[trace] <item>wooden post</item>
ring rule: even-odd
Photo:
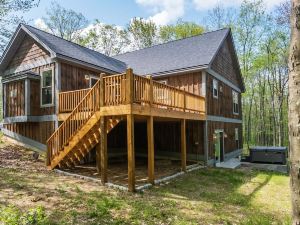
[[[153,80],[151,75],[149,75],[146,77],[150,80],[149,84],[150,82],[149,91],[149,105],[152,106],[153,102]]]
[[[126,85],[125,89],[126,99],[126,103],[128,104],[132,104],[134,99],[134,83],[133,70],[130,68],[126,70]]]
[[[185,89],[183,93],[184,93],[184,110],[182,111],[186,111],[186,94]]]
[[[107,130],[106,132],[107,126],[107,120],[106,118],[102,116],[100,119],[100,130],[101,134],[100,139],[100,147],[101,167],[100,174],[101,172],[101,182],[104,183],[102,184],[107,183],[107,145]]]
[[[183,119],[181,121],[181,163],[182,171],[186,172],[186,121],[187,120]]]
[[[155,180],[154,171],[155,166],[154,163],[155,160],[154,155],[154,137],[153,120],[153,116],[151,116],[147,118],[147,130],[148,148],[148,177],[149,183],[154,184],[154,178]]]
[[[127,115],[127,141],[128,159],[128,190],[132,192],[135,191],[135,159],[134,140],[134,117],[132,114],[128,114],[130,115]]]
[[[95,147],[96,151],[96,165],[98,174],[102,173],[101,172],[101,148],[100,143],[101,145],[100,141]]]
[[[104,106],[105,102],[105,92],[104,81],[103,77],[105,76],[105,73],[101,73],[100,76],[100,94],[99,92],[100,96],[100,103],[99,101],[100,107],[103,106]]]

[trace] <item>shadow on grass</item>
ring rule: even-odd
[[[196,171],[168,184],[160,189],[156,189],[156,194],[163,198],[178,201],[202,202],[211,205],[213,211],[211,215],[221,218],[218,220],[224,224],[231,224],[232,221],[236,216],[234,224],[238,223],[250,225],[259,224],[259,225],[272,224],[278,220],[274,212],[263,212],[259,207],[252,204],[252,200],[259,191],[267,185],[268,185],[274,174],[273,172],[242,171],[218,169],[204,169],[199,171]],[[240,192],[240,188],[244,185],[252,186],[247,193]],[[277,223],[279,224],[289,224],[289,217],[283,221]],[[243,216],[243,220],[236,219],[242,215]],[[258,174],[264,175],[257,180]]]

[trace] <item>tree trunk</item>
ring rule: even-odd
[[[292,0],[291,25],[291,41],[290,45],[289,68],[290,69],[289,76],[289,140],[290,144],[289,148],[290,154],[290,185],[291,191],[293,212],[292,217],[293,225],[300,225],[300,0]]]

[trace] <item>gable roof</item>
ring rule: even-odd
[[[113,58],[107,56],[98,52],[79,45],[75,43],[68,41],[56,36],[28,25],[20,24],[15,34],[1,58],[0,63],[0,70],[4,70],[25,35],[26,34],[30,36],[40,43],[44,48],[50,52],[51,58],[63,59],[77,63],[84,63],[102,70],[109,72],[115,72],[120,73],[125,71],[127,67],[125,63]]]
[[[173,41],[143,49],[114,56],[113,57],[124,62],[138,74],[144,75],[148,74],[157,75],[162,75],[168,73],[177,72],[184,69],[188,69],[207,68],[212,61],[218,51],[224,40],[230,32],[230,29],[226,28],[220,30],[209,32],[199,35],[183,39]]]

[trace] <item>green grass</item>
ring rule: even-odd
[[[247,170],[202,169],[185,175],[162,186],[156,186],[142,193],[128,193],[104,187],[98,184],[69,177],[60,176],[53,172],[45,171],[38,171],[20,168],[0,168],[0,223],[9,224],[127,224],[174,224],[178,225],[189,224],[233,224],[252,225],[291,224],[290,215],[291,209],[290,204],[289,177],[284,175],[271,172],[263,172]],[[35,162],[30,162],[34,168],[42,166]]]

